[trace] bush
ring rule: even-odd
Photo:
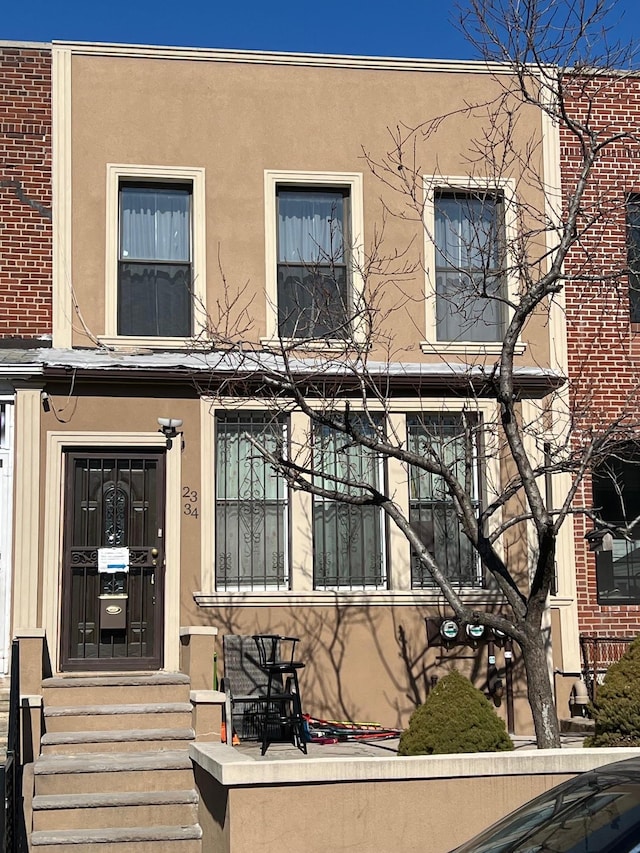
[[[607,670],[604,683],[597,691],[597,702],[590,708],[595,720],[595,734],[585,741],[585,746],[602,747],[615,747],[640,746],[640,636],[633,641],[625,654]]]
[[[464,677],[456,671],[452,671],[439,682],[429,695],[425,703],[416,709],[410,718],[409,727],[400,736],[399,755],[413,755],[504,751],[513,749],[513,744],[507,733],[505,723],[497,714],[488,699]]]

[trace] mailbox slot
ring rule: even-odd
[[[100,600],[100,630],[125,630],[127,622],[127,608],[128,594],[103,594],[99,596]]]

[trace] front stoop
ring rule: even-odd
[[[187,746],[196,739],[191,724],[188,677],[181,674],[161,673],[148,675],[76,676],[46,679],[43,683],[45,733],[41,741],[41,755],[34,764],[34,787],[31,849],[43,848],[43,853],[147,853],[202,853],[201,830],[197,820],[198,797]]]

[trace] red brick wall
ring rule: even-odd
[[[15,336],[31,338],[50,334],[52,322],[52,231],[50,214],[52,189],[51,180],[51,54],[49,50],[19,47],[0,47],[0,339]],[[17,197],[21,191],[33,202],[45,208],[45,214]]]
[[[567,282],[566,294],[569,377],[573,406],[578,411],[583,431],[580,438],[588,441],[589,428],[599,429],[614,419],[626,415],[630,431],[640,436],[640,326],[629,323],[628,280],[620,272],[626,262],[626,225],[625,204],[628,193],[640,193],[640,144],[621,139],[610,147],[595,168],[583,205],[584,217],[595,216],[597,221],[583,245],[572,250],[564,267],[569,275],[596,275],[601,283],[585,281]],[[595,558],[586,545],[584,534],[594,525],[582,515],[574,520],[579,627],[582,634],[625,636],[640,633],[640,606],[599,606],[596,596]],[[640,124],[640,80],[605,80],[590,89],[589,97],[577,97],[570,107],[572,116],[584,119],[589,101],[591,109],[590,125],[604,135],[636,131]],[[574,188],[580,154],[576,140],[564,126],[560,131],[562,179],[566,198]],[[576,501],[577,505],[592,506],[591,483],[586,481]]]

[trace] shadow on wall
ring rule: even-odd
[[[378,722],[390,726],[404,728],[413,710],[424,702],[431,688],[449,671],[456,668],[484,692],[488,690],[489,660],[487,643],[481,640],[475,647],[468,645],[445,646],[429,643],[426,618],[451,618],[447,608],[342,604],[337,601],[333,605],[273,607],[233,607],[209,610],[211,624],[218,628],[219,671],[223,671],[221,635],[264,633],[292,635],[301,638],[296,654],[306,665],[300,676],[304,710],[317,717],[336,720]],[[512,667],[514,705],[521,706],[527,695],[522,662],[516,645]],[[496,652],[496,670],[494,675],[505,684],[504,648],[497,647]],[[501,716],[506,716],[506,694],[492,698]]]

